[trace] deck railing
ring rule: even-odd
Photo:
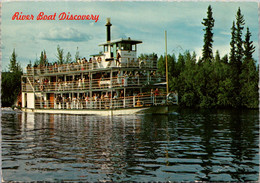
[[[166,95],[164,94],[160,94],[156,96],[154,95],[149,95],[145,95],[133,96],[122,98],[113,99],[109,98],[101,100],[101,99],[94,100],[89,98],[84,100],[82,99],[77,98],[69,99],[64,99],[56,100],[52,102],[48,100],[36,100],[35,103],[35,108],[38,109],[111,109],[126,108],[143,107],[147,107],[157,105],[161,105],[166,104]]]
[[[22,83],[22,91],[25,92],[49,92],[70,91],[86,90],[93,89],[104,89],[111,88],[135,86],[143,86],[149,84],[165,81],[165,78],[152,76],[149,77],[145,76],[139,77],[141,76],[123,76],[119,77],[113,77],[112,80],[110,78],[96,79],[92,79],[92,83],[90,80],[66,81],[54,82],[45,82],[39,83],[41,82]]]
[[[29,75],[40,75],[45,74],[60,73],[64,73],[80,71],[82,72],[85,71],[90,71],[95,69],[104,68],[105,68],[102,64],[102,62],[92,61],[93,62],[79,63],[75,63],[77,62],[65,64],[56,64],[47,66],[41,65],[39,65],[35,67],[27,67],[26,70],[26,74]],[[111,59],[110,64],[108,64],[106,68],[109,68],[115,65],[117,66],[115,67],[130,67],[153,68],[157,68],[157,62],[152,60],[142,61],[130,61],[125,63],[117,62],[116,60],[112,60]],[[113,62],[116,64],[111,64]]]

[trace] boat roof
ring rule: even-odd
[[[134,40],[130,39],[130,37],[127,39],[121,38],[119,39],[110,41],[105,43],[99,44],[99,46],[111,45],[117,43],[124,43],[139,44],[143,42],[139,40]]]
[[[93,54],[89,56],[103,56],[105,54],[101,53],[98,53],[100,54]]]

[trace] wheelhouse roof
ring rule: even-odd
[[[93,54],[89,56],[103,56],[105,54],[101,53],[98,53],[100,54]]]
[[[129,38],[127,39],[120,38],[122,39],[113,40],[105,43],[99,44],[99,46],[111,45],[117,43],[126,43],[135,44],[139,44],[143,42],[139,40],[133,40]]]

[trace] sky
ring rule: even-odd
[[[112,29],[111,27],[112,39],[127,38],[144,41],[137,46],[137,54],[146,53],[146,54],[155,53],[159,56],[165,54],[165,31],[167,31],[167,50],[168,54],[178,54],[188,50],[197,54],[197,58],[201,57],[202,49],[203,45],[204,27],[201,22],[207,17],[207,7],[211,5],[215,22],[213,30],[214,35],[213,52],[219,51],[221,57],[229,53],[230,47],[231,32],[232,22],[235,21],[238,6],[240,8],[245,20],[245,26],[243,34],[243,40],[246,31],[246,27],[249,27],[256,50],[253,57],[258,61],[258,6],[257,2],[172,2],[154,1],[146,2],[142,1],[138,2],[133,2],[129,1],[125,2],[119,1],[102,2],[98,1],[79,1],[73,2],[69,1],[39,2],[30,1],[24,2],[5,1],[2,3],[1,38],[2,60],[1,66],[3,71],[7,70],[11,55],[14,48],[17,55],[17,59],[24,69],[30,60],[33,64],[36,59],[40,57],[41,51],[46,51],[49,62],[56,62],[56,58],[58,45],[63,49],[65,56],[69,51],[74,59],[78,47],[80,57],[85,57],[89,59],[90,55],[98,53],[103,49],[98,45],[106,41],[106,19],[111,17]],[[99,15],[98,21],[88,20],[59,20],[58,15],[63,12],[75,15]],[[16,12],[25,15],[33,15],[35,20],[11,20]],[[37,16],[41,11],[48,15],[57,14],[55,20],[36,20]]]

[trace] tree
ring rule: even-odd
[[[228,62],[228,55],[226,54],[221,58],[221,62],[227,64]]]
[[[235,64],[236,60],[236,56],[235,58],[236,52],[235,54],[236,50],[235,39],[236,34],[235,36],[236,30],[235,23],[233,20],[233,24],[231,30],[231,35],[230,50],[230,56],[229,60],[230,58],[230,63],[231,65]]]
[[[70,52],[68,52],[66,56],[65,61],[66,64],[72,62],[72,58]]]
[[[221,61],[219,51],[217,49],[215,56],[215,62],[220,62]]]
[[[165,72],[166,68],[165,57],[161,55],[157,63],[158,70],[160,74],[165,75],[165,74],[166,70]]]
[[[20,65],[18,61],[17,63],[17,56],[15,53],[15,48],[11,56],[9,67],[9,72],[4,72],[2,73],[1,92],[1,98],[2,106],[9,107],[13,105],[14,104],[21,89],[21,80],[22,70]]]
[[[41,52],[41,54],[40,58],[39,63],[41,66],[45,66],[48,62],[47,60],[46,51],[45,50]]]
[[[78,46],[76,52],[75,56],[75,60],[76,62],[79,58],[79,55]]]
[[[236,46],[236,58],[238,66],[239,72],[241,68],[240,68],[242,61],[244,50],[243,52],[243,47],[242,32],[244,27],[242,26],[246,23],[245,22],[243,15],[241,13],[240,7],[237,12],[236,19],[236,34],[235,38]]]
[[[17,61],[17,56],[15,52],[15,49],[13,49],[13,52],[10,59],[9,70],[11,72],[22,72],[22,69],[20,65]]]
[[[244,107],[250,108],[254,108],[258,107],[259,98],[258,91],[258,74],[257,70],[256,63],[252,56],[255,50],[255,48],[252,41],[250,41],[251,34],[248,27],[247,27],[247,31],[245,36],[244,47],[244,58],[242,63],[241,72],[239,78],[241,89],[240,93],[241,99],[241,105]]]
[[[247,31],[245,36],[244,47],[244,52],[245,60],[248,60],[253,58],[252,55],[255,50],[255,48],[253,44],[253,41],[250,41],[251,34],[248,27],[247,26]]]
[[[57,55],[56,56],[58,60],[57,59],[58,64],[63,64],[64,62],[64,57],[63,53],[64,55],[64,50],[60,48],[59,44],[57,47]]]
[[[213,45],[213,34],[212,30],[214,26],[214,21],[215,21],[212,15],[213,15],[211,6],[209,4],[207,14],[207,18],[204,18],[202,23],[205,27],[205,29],[202,29],[205,31],[204,38],[204,43],[202,53],[202,60],[211,60],[213,57],[212,47]]]

